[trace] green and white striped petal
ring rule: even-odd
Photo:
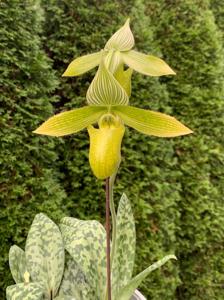
[[[123,120],[125,124],[137,130],[138,131],[147,135],[151,135],[161,137],[174,137],[189,134],[193,132],[177,120],[175,118],[165,114],[148,110],[138,108],[130,106],[114,106],[111,110],[114,112]]]
[[[112,49],[113,50],[108,51],[104,51],[104,59],[105,67],[113,74],[114,74],[122,63],[123,61],[121,56],[120,51],[116,51]]]
[[[38,128],[34,132],[34,133],[47,135],[52,136],[62,136],[70,134],[75,133],[83,129],[96,122],[100,117],[103,113],[107,112],[107,108],[100,106],[85,106],[85,107],[72,110],[67,112],[63,112],[52,117],[46,121]]]
[[[104,60],[102,60],[100,64],[99,69],[94,78],[87,92],[86,98],[89,105],[98,105],[105,106],[105,105],[109,106],[114,105],[127,105],[129,101],[128,95],[119,83],[114,77],[112,74],[105,66]]]
[[[127,19],[127,20],[123,26],[116,32],[113,35],[108,41],[105,46],[105,50],[109,50],[114,49],[121,51],[127,51],[131,49],[134,45],[134,37],[130,29],[130,24],[129,26],[130,19]]]
[[[170,68],[166,62],[161,59],[151,55],[147,55],[133,50],[131,50],[120,54],[122,57],[125,64],[136,71],[145,75],[154,76],[171,75],[175,75],[175,72]]]
[[[102,56],[102,52],[97,52],[91,54],[82,56],[77,58],[71,62],[62,76],[65,77],[79,76],[80,75],[85,73],[90,70],[99,65]]]
[[[175,259],[177,258],[173,255],[168,255],[163,258],[150,266],[142,272],[140,273],[131,280],[127,285],[122,288],[119,294],[116,299],[117,300],[129,300],[134,293],[137,288],[146,277],[153,271],[159,268],[165,264],[165,263],[171,259]]]

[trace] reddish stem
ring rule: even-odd
[[[110,181],[108,177],[106,180],[106,248],[107,266],[107,290],[108,300],[111,300],[111,274],[110,257],[110,193],[109,188],[110,190]]]

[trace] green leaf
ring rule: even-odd
[[[21,283],[7,287],[6,292],[6,296],[7,300],[42,300],[43,298],[43,287],[41,284],[37,283]]]
[[[67,259],[66,257],[66,262],[65,269],[62,281],[59,292],[59,295],[65,297],[66,295],[70,295],[74,297],[74,298],[78,300],[82,300],[95,299],[94,291],[92,291],[87,279],[85,275],[77,263],[73,260],[69,254],[68,255]]]
[[[108,41],[105,46],[105,49],[108,50],[115,49],[121,51],[127,51],[131,49],[134,45],[134,38],[129,25],[130,19],[127,19],[127,20],[123,26],[116,32],[113,35]]]
[[[81,108],[80,108],[58,114],[50,118],[34,131],[34,133],[47,135],[52,136],[62,136],[78,132],[79,131],[96,122],[100,117],[103,113],[107,112],[107,108],[99,106],[86,106]]]
[[[88,71],[97,66],[100,62],[102,54],[102,52],[98,52],[91,54],[82,56],[77,58],[71,62],[62,76],[66,77],[77,76],[83,74]]]
[[[122,56],[124,63],[128,65],[131,68],[140,73],[147,75],[154,76],[171,75],[175,75],[175,73],[163,60],[151,55],[148,55],[132,50],[121,54],[123,55]]]
[[[153,264],[146,269],[135,277],[124,287],[122,289],[117,297],[117,299],[115,300],[129,300],[134,293],[137,288],[146,277],[153,271],[159,268],[167,262],[167,261],[171,259],[175,259],[177,258],[173,255],[167,255],[162,259]]]
[[[129,100],[127,95],[125,91],[119,83],[114,77],[111,72],[106,69],[105,65],[103,59],[96,74],[87,92],[86,96],[87,100],[90,105],[127,105]]]
[[[67,217],[62,219],[60,226],[64,241],[65,247],[68,252],[77,263],[85,275],[92,289],[96,294],[96,300],[104,299],[105,295],[106,287],[106,233],[104,228],[99,222],[95,221],[84,221],[73,218]]]
[[[129,98],[131,95],[131,78],[133,71],[132,69],[128,68],[128,69],[124,71],[124,68],[122,63],[119,68],[117,70],[114,76],[115,76],[116,79],[120,84],[126,92]]]
[[[150,135],[161,137],[172,137],[184,135],[192,133],[192,131],[174,118],[168,115],[161,113],[148,110],[141,109],[129,106],[114,106],[112,110],[116,113],[123,119],[124,123],[140,132],[145,134]]]
[[[9,264],[10,268],[13,278],[16,283],[20,283],[24,282],[24,274],[26,271],[26,266],[25,253],[22,249],[15,245],[14,245],[10,248],[9,253]]]
[[[133,299],[138,300],[148,300],[137,290],[135,290],[134,295],[135,298]]]
[[[35,216],[35,217],[31,227],[28,234],[25,250],[26,256],[27,267],[28,271],[31,275],[32,281],[39,282],[43,282],[45,285],[45,297],[48,297],[50,299],[51,295],[55,297],[59,288],[63,274],[64,268],[64,247],[62,237],[59,229],[48,217],[43,214],[39,214]]]
[[[112,283],[113,299],[117,299],[117,296],[122,287],[126,285],[130,281],[132,277],[132,273],[134,265],[135,253],[136,236],[135,229],[135,224],[130,202],[129,201],[125,194],[123,194],[119,203],[117,215],[116,234],[115,249],[115,253],[112,266]]]

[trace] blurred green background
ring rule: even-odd
[[[96,219],[104,223],[104,182],[97,181],[92,174],[88,162],[88,136],[86,131],[63,138],[50,138],[33,134],[33,130],[52,114],[86,105],[85,94],[96,70],[79,77],[65,78],[60,77],[70,61],[78,56],[96,51],[102,48],[109,37],[130,17],[137,50],[163,58],[178,74],[174,77],[170,76],[154,78],[133,73],[133,91],[130,103],[137,106],[171,114],[194,131],[193,135],[179,138],[165,139],[144,136],[131,129],[126,130],[122,148],[122,161],[115,188],[115,203],[124,191],[132,202],[137,228],[137,251],[135,272],[139,272],[154,261],[169,253],[175,253],[179,261],[170,263],[152,274],[139,289],[150,300],[224,300],[224,73],[224,1],[216,0],[78,0],[1,0],[0,5],[0,129],[0,299],[5,299],[5,287],[13,283],[8,264],[8,250],[14,244],[24,247],[27,232],[36,213],[43,212],[57,222],[62,216],[67,215],[85,219]]]

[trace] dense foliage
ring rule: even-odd
[[[34,136],[31,131],[52,113],[52,101],[56,112],[85,105],[85,94],[95,70],[77,78],[60,78],[68,63],[75,57],[101,49],[111,34],[123,24],[127,17],[131,17],[131,25],[136,41],[136,49],[162,57],[177,71],[177,77],[150,78],[134,73],[131,103],[138,106],[172,114],[196,132],[192,137],[165,139],[145,137],[131,130],[126,130],[122,151],[123,158],[116,184],[115,195],[117,201],[124,190],[132,202],[135,216],[138,239],[135,273],[166,254],[175,252],[180,260],[176,263],[169,264],[153,274],[140,288],[149,299],[158,300],[163,299],[194,300],[223,299],[224,293],[222,288],[224,264],[223,230],[224,218],[222,201],[223,197],[223,143],[222,136],[224,108],[223,93],[223,51],[219,28],[214,24],[222,24],[217,1],[195,0],[182,1],[154,0],[109,1],[87,0],[76,1],[56,0],[28,1],[18,7],[18,0],[6,1],[0,13],[4,25],[0,30],[4,39],[0,45],[4,50],[1,60],[3,92],[1,110],[2,122],[0,159],[1,167],[1,209],[0,226],[2,253],[0,269],[3,289],[9,282],[7,255],[9,246],[14,243],[23,244],[30,223],[37,211],[42,211],[56,219],[65,212],[82,219],[94,218],[104,222],[104,198],[103,183],[93,178],[88,161],[88,137],[86,131],[61,139]],[[212,2],[216,20],[209,6]]]
[[[222,133],[224,126],[224,85],[223,64],[224,58],[221,38],[216,26],[208,1],[187,1],[182,2],[178,1],[160,1],[161,5],[154,16],[157,21],[156,34],[156,39],[160,41],[165,57],[177,71],[177,76],[166,83],[167,88],[175,115],[184,120],[196,133],[187,139],[181,139],[181,143],[175,144],[176,155],[181,173],[177,178],[181,185],[181,199],[178,209],[181,215],[179,225],[176,231],[178,252],[180,267],[180,276],[182,283],[177,290],[178,299],[190,299],[195,300],[224,299],[224,291],[221,287],[223,282],[224,256],[224,235],[223,226],[224,222],[223,193],[224,181],[223,158],[223,142]]]
[[[223,1],[215,0],[210,0],[210,8],[212,11],[214,15],[215,22],[220,30],[220,34],[222,35],[222,41],[223,43],[224,31],[224,3]]]
[[[54,169],[54,165],[57,158],[54,141],[45,137],[35,136],[32,132],[39,124],[52,113],[52,102],[54,98],[50,96],[56,85],[56,80],[51,68],[51,63],[42,49],[40,37],[39,38],[42,12],[38,4],[34,5],[32,0],[18,6],[18,1],[4,1],[1,5],[0,13],[1,25],[0,31],[1,35],[1,54],[0,63],[1,75],[0,84],[1,88],[0,111],[1,118],[0,145],[0,166],[1,170],[0,181],[0,242],[1,246],[0,267],[0,285],[1,291],[0,298],[5,300],[5,288],[12,280],[9,275],[8,256],[7,252],[12,244],[24,245],[24,239],[33,218],[37,212],[43,211],[54,218],[62,217],[64,194],[58,183],[58,175]]]

